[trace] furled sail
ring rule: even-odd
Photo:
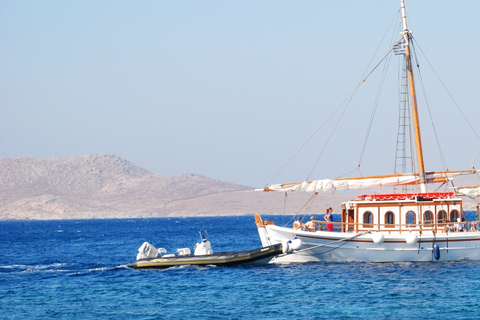
[[[398,186],[416,184],[420,183],[420,175],[417,173],[410,173],[408,174],[399,174],[371,176],[351,178],[329,179],[325,179],[272,185],[263,189],[256,189],[263,191],[294,191],[317,192],[325,192],[335,190],[369,189],[374,188]],[[426,175],[426,183],[443,183],[448,181],[459,175],[472,174],[476,173],[476,170],[463,170],[459,171],[449,171],[427,172]]]
[[[460,196],[464,196],[471,197],[471,198],[480,196],[480,186],[470,186],[466,187],[461,187],[455,188],[455,193]]]

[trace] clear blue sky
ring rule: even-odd
[[[399,7],[399,0],[289,1],[0,1],[0,158],[29,156],[47,158],[102,153],[115,154],[158,174],[171,176],[187,173],[197,173],[216,179],[262,188],[356,86]],[[448,1],[406,0],[409,23],[417,42],[464,112],[477,124],[480,117],[480,65],[479,61],[480,1],[464,0]],[[360,103],[352,106],[354,119],[345,118],[338,133],[344,142],[330,144],[311,178],[334,178],[356,167],[371,110],[371,98],[360,96]],[[365,159],[374,160],[372,170],[366,164],[363,174],[382,174],[392,172],[396,130],[396,89],[393,89],[391,116],[395,119],[389,122],[388,113],[376,115],[381,120],[380,139],[367,149]],[[312,153],[289,166],[274,182],[299,181],[306,178],[323,145],[319,143],[309,149]],[[450,169],[463,169],[470,163],[452,157]],[[480,149],[477,140],[473,150],[469,156],[474,159]],[[381,134],[390,128],[394,136]],[[450,131],[444,126],[436,129],[442,132]],[[328,137],[328,131],[319,136]]]

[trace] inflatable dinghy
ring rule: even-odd
[[[242,251],[223,252],[213,253],[209,239],[206,230],[200,231],[201,238],[201,242],[195,245],[194,254],[191,254],[190,248],[177,249],[177,254],[163,254],[167,251],[163,248],[157,249],[146,241],[138,250],[137,260],[127,266],[135,269],[143,268],[165,268],[184,265],[205,265],[228,266],[253,265],[266,264],[275,256],[283,253],[283,244],[277,244],[252,250]]]

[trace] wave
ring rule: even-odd
[[[55,262],[57,263],[45,264],[38,264],[26,265],[22,264],[4,265],[0,266],[0,273],[63,273],[67,275],[79,275],[92,273],[99,272],[111,271],[117,269],[123,268],[127,268],[127,265],[123,266],[101,266],[94,264],[69,263],[63,262]]]

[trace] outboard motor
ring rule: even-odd
[[[153,258],[157,257],[158,251],[154,246],[147,242],[144,242],[140,248],[138,249],[138,253],[136,259],[137,260],[152,258]]]
[[[213,250],[212,250],[210,241],[206,230],[201,230],[200,232],[201,242],[196,244],[194,248],[194,254],[195,256],[208,255],[213,254]]]

